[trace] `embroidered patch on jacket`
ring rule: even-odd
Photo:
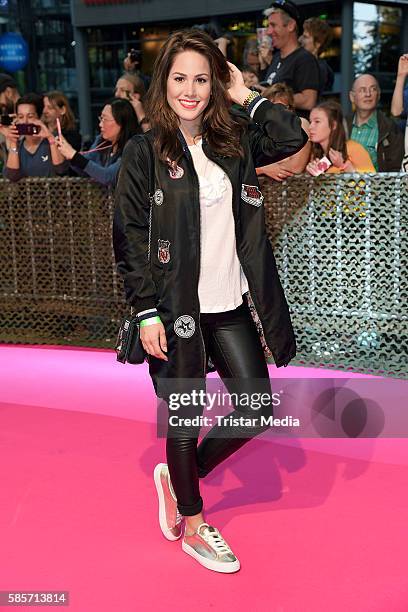
[[[170,241],[162,240],[158,239],[158,258],[161,263],[166,264],[170,262],[170,250],[169,252],[170,245]]]
[[[163,190],[159,189],[155,191],[153,197],[155,204],[159,206],[163,204],[164,198]]]
[[[179,179],[183,177],[184,175],[184,169],[177,165],[178,166],[169,166],[168,171],[169,169],[169,174],[172,179]]]
[[[263,202],[264,197],[258,187],[249,185],[242,184],[241,194],[241,198],[246,202],[257,207],[261,206]]]
[[[174,330],[177,335],[182,338],[190,338],[194,334],[195,330],[195,322],[193,318],[189,315],[182,315],[177,318],[174,324]]]

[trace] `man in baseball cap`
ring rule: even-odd
[[[275,9],[279,9],[286,13],[296,22],[299,37],[303,31],[303,20],[300,13],[298,8],[295,3],[290,0],[275,0],[270,6],[270,7],[264,10],[263,14],[268,17]]]
[[[268,28],[267,33],[271,38],[275,51],[270,65],[261,76],[262,84],[267,86],[277,83],[285,83],[293,89],[295,106],[299,115],[308,118],[309,111],[314,107],[317,101],[319,88],[319,67],[315,57],[300,46],[298,39],[302,31],[303,20],[295,3],[290,0],[276,0],[264,11],[264,15],[268,17]]]

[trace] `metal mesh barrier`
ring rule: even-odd
[[[293,363],[324,366],[408,378],[408,348],[407,283],[408,257],[406,235],[408,208],[408,175],[378,174],[374,175],[300,176],[280,184],[266,180],[262,181],[268,234],[273,244],[283,284],[291,307],[298,344],[298,357]],[[59,178],[55,179],[30,179],[14,184],[0,180],[0,255],[1,259],[0,342],[16,343],[65,344],[113,348],[120,318],[126,311],[121,282],[116,274],[111,239],[113,199],[105,190],[85,179]]]

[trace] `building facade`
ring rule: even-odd
[[[228,32],[234,40],[230,46],[230,60],[242,66],[242,54],[247,40],[256,37],[256,29],[267,25],[261,12],[269,3],[252,0],[232,0],[222,3],[217,0],[195,3],[190,0],[148,0],[70,0],[41,0],[0,0],[0,32],[10,30],[10,26],[18,28],[30,44],[31,56],[29,65],[24,74],[26,89],[41,91],[60,88],[67,94],[79,116],[82,134],[88,140],[97,128],[97,117],[105,101],[112,96],[116,80],[122,71],[123,59],[132,47],[142,51],[142,72],[150,74],[158,50],[169,33],[179,28],[209,24],[220,32]],[[308,0],[296,0],[304,17],[318,16],[328,21],[333,30],[333,41],[325,56],[335,73],[333,95],[338,96],[344,106],[348,107],[348,90],[355,74],[368,71],[376,75],[382,87],[384,105],[388,107],[394,83],[398,55],[408,50],[408,0],[362,3],[351,0],[317,2]],[[1,23],[2,10],[9,13],[10,24]]]
[[[0,0],[0,35],[7,32],[20,32],[28,44],[29,50],[29,58],[26,68],[14,74],[21,92],[44,92],[56,89],[64,91],[77,111],[78,93],[76,79],[75,55],[73,43],[73,30],[69,0]],[[0,65],[0,71],[4,71]]]

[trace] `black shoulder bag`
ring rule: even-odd
[[[147,354],[143,347],[140,337],[140,325],[138,316],[133,313],[133,308],[131,308],[131,312],[122,320],[118,334],[115,348],[117,355],[117,361],[123,363],[140,364],[145,361]],[[150,142],[147,140],[149,151],[149,183],[148,187],[149,193],[150,206],[152,206],[152,200],[154,188],[154,160],[152,148]],[[151,221],[151,211],[150,213],[150,223]],[[149,232],[149,242],[150,240],[150,230]]]

